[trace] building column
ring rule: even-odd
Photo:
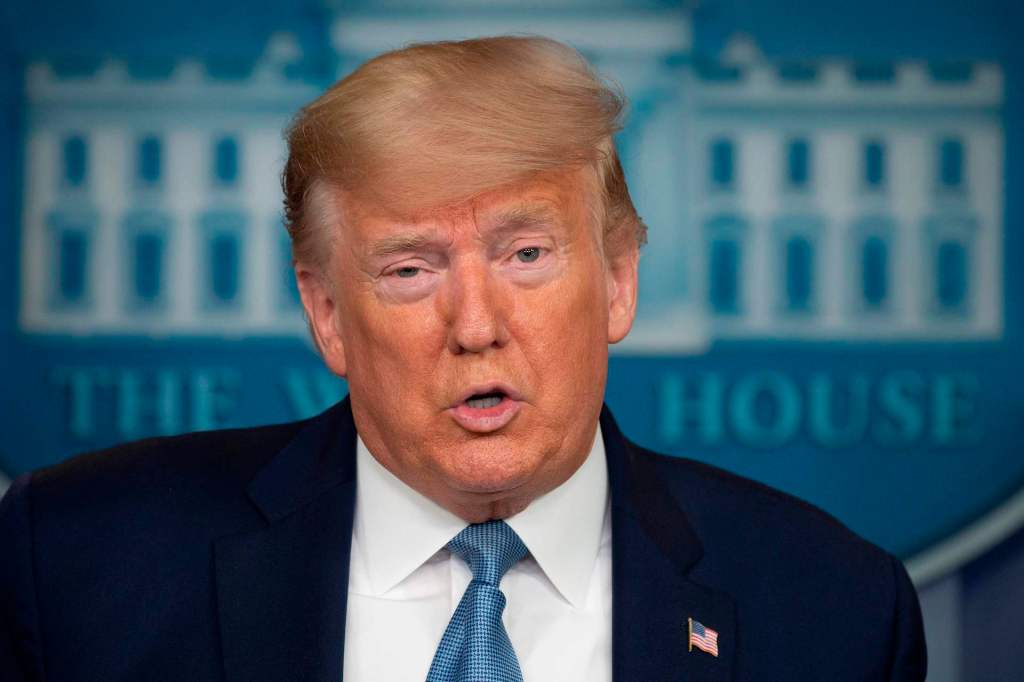
[[[894,247],[891,257],[893,305],[891,323],[895,329],[916,335],[925,332],[929,282],[925,281],[928,268],[923,259],[931,256],[925,252],[923,225],[930,211],[934,175],[933,156],[929,147],[932,135],[908,130],[892,136],[888,141],[887,157],[890,173],[889,193],[895,222]]]
[[[200,215],[204,209],[204,200],[209,174],[203,172],[207,166],[204,161],[208,158],[203,145],[204,138],[202,132],[178,130],[166,135],[167,165],[165,173],[167,205],[171,212],[171,225],[165,265],[167,275],[166,284],[168,293],[166,323],[170,331],[178,333],[201,330],[201,306],[200,287],[205,285],[205,256],[198,236]]]
[[[90,158],[103,159],[102,168],[90,176],[92,200],[97,216],[91,248],[89,288],[94,297],[92,310],[88,312],[90,326],[95,330],[116,332],[129,331],[131,324],[125,303],[125,285],[132,266],[127,261],[132,252],[125,248],[123,222],[127,206],[125,197],[130,195],[133,179],[127,171],[131,151],[128,147],[124,132],[113,128],[103,128],[90,131]]]
[[[742,258],[740,274],[742,295],[740,327],[748,334],[771,334],[776,324],[776,306],[779,274],[777,244],[773,244],[772,223],[778,213],[778,195],[780,187],[780,139],[776,132],[756,132],[736,136],[735,142],[738,152],[735,160],[743,217],[748,221],[749,227],[746,239],[742,241]]]

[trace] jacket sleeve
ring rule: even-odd
[[[0,503],[0,679],[16,682],[42,682],[43,676],[35,585],[30,490],[31,474],[25,474],[14,481]]]
[[[926,679],[927,665],[926,647],[921,613],[916,591],[902,563],[897,559],[890,557],[895,579],[895,594],[892,654],[892,662],[889,678],[890,682],[922,682]]]

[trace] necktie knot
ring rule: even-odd
[[[483,523],[469,525],[448,543],[448,549],[468,564],[475,580],[497,587],[503,576],[511,566],[526,556],[528,550],[523,542],[511,527],[500,519]]]
[[[502,621],[506,599],[498,584],[508,569],[527,554],[527,548],[517,534],[501,520],[469,525],[448,543],[448,549],[467,563],[474,577],[463,595],[443,635],[427,676],[427,682],[523,682],[522,673],[514,650]]]

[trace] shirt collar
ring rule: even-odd
[[[600,546],[605,519],[608,494],[608,480],[603,439],[598,425],[590,452],[584,462],[571,477],[558,487],[533,501],[527,508],[506,520],[520,537],[547,577],[566,600],[576,608],[582,608],[586,601],[591,577]]]
[[[364,576],[372,594],[380,597],[407,577],[442,548],[467,525],[465,521],[407,485],[389,471],[370,453],[362,439],[357,436],[356,462],[357,470],[357,486],[356,509],[353,539],[364,559]]]
[[[380,596],[396,586],[440,550],[467,525],[465,521],[405,484],[383,467],[369,451],[361,438],[357,438],[357,492],[354,540],[365,560],[367,584],[372,594]],[[608,488],[603,439],[598,425],[590,452],[580,467],[560,486],[533,501],[526,509],[506,520],[521,538],[542,570],[561,595],[576,608],[584,606],[605,523]]]

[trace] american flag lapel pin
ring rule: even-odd
[[[689,633],[688,642],[688,651],[692,652],[694,646],[705,652],[718,658],[718,633],[717,631],[705,626],[691,617],[688,620],[688,629]]]

